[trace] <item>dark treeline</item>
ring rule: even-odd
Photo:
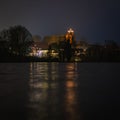
[[[113,40],[105,40],[105,41],[104,45],[95,44],[97,45],[92,45],[86,50],[86,54],[83,58],[83,61],[88,61],[93,62],[91,61],[96,62],[120,62],[120,46]]]
[[[6,59],[4,58],[9,59],[10,57],[17,56],[26,56],[26,55],[29,51],[29,47],[32,43],[33,42],[31,33],[24,27],[20,25],[16,25],[18,26],[14,26],[4,30],[0,32],[0,59]]]

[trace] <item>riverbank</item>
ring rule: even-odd
[[[0,57],[0,62],[59,62],[59,60],[54,58],[55,59],[41,58],[37,57],[25,56],[15,56],[7,57],[9,56],[5,57],[7,56],[3,57]]]
[[[7,62],[66,62],[68,61],[61,61],[57,58],[41,58],[33,56],[0,56],[0,63]],[[85,62],[92,62],[90,63],[95,62],[120,62],[120,59],[101,59],[103,60],[99,59],[101,60],[96,59],[98,60],[94,59],[88,59],[90,58],[79,61],[76,61],[72,60],[68,62],[82,62],[82,63]]]

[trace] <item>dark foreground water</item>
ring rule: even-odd
[[[0,120],[8,120],[12,119],[17,120],[113,120],[120,119],[120,71],[120,63],[47,63],[41,62],[43,63],[0,63]]]

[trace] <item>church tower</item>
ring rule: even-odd
[[[65,38],[66,36],[66,40],[70,40],[70,44],[73,44],[74,42],[74,32],[71,27],[67,32]]]

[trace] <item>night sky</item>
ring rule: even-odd
[[[79,39],[84,38],[90,43],[103,43],[105,39],[106,40],[114,40],[120,43],[120,0],[0,0],[0,30],[7,28],[10,26],[15,25],[22,25],[26,27],[32,34],[33,35],[40,35],[42,38],[47,35],[62,34],[66,33],[67,29],[71,28],[75,31],[76,39],[77,40],[81,40]]]

